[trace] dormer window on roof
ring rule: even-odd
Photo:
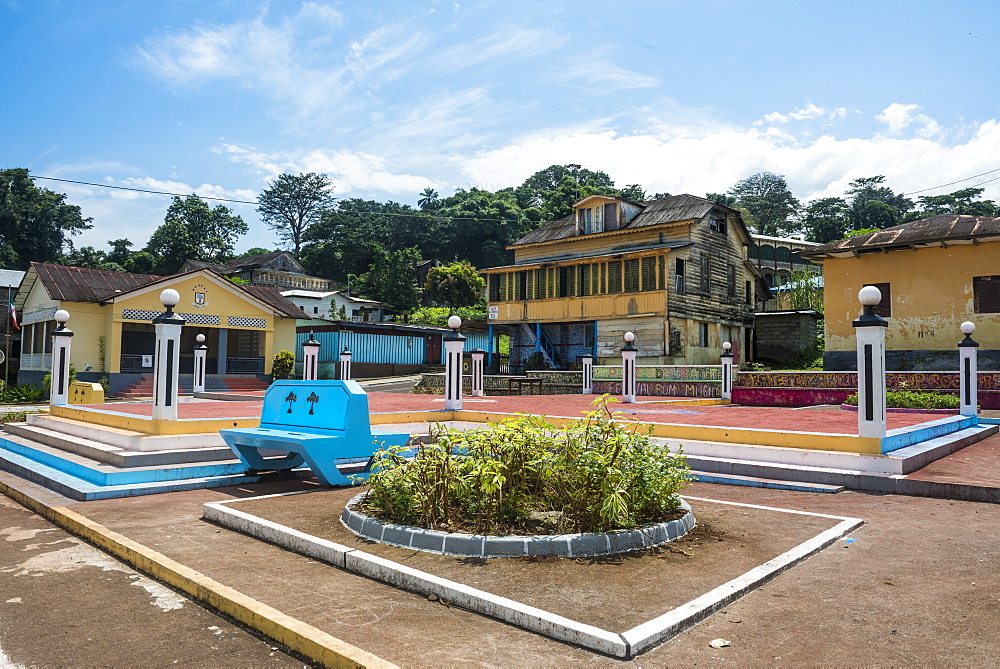
[[[582,234],[589,234],[619,229],[622,219],[621,214],[622,210],[617,199],[604,196],[591,196],[574,204],[575,214],[575,219]]]

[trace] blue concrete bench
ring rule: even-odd
[[[256,428],[220,429],[221,436],[244,464],[254,470],[291,469],[306,463],[322,483],[329,485],[346,485],[352,482],[338,470],[337,464],[368,462],[381,442],[387,447],[405,445],[411,435],[400,433],[371,433],[367,395],[355,381],[274,381],[265,394],[260,426]],[[287,452],[288,456],[264,458],[258,450],[263,448]]]

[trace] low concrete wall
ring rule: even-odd
[[[958,348],[946,350],[886,350],[886,369],[904,371],[926,371],[958,369],[959,363]],[[857,371],[857,351],[824,351],[823,356],[823,365],[825,370],[842,370]],[[980,349],[977,353],[977,364],[980,369],[1000,369],[1000,350]]]
[[[732,401],[737,404],[764,406],[813,406],[821,404],[840,404],[857,389],[857,373],[853,371],[796,372],[740,372],[734,385]],[[959,387],[959,372],[939,371],[893,371],[886,374],[886,388],[893,389],[932,390],[957,394]],[[1000,408],[1000,372],[984,371],[978,373],[978,397],[980,407],[986,409]]]

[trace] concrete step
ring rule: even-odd
[[[6,449],[0,448],[0,469],[27,481],[40,485],[60,495],[76,500],[83,501],[138,496],[161,493],[233,485],[240,485],[260,481],[262,476],[240,474],[191,478],[180,480],[161,481],[115,485],[98,485]],[[308,475],[308,469],[304,472],[296,470],[296,475]]]
[[[31,425],[27,423],[9,423],[3,426],[8,438],[22,439],[70,453],[80,455],[97,462],[124,468],[170,465],[181,463],[207,462],[234,459],[232,452],[227,446],[147,452],[131,451],[121,447],[80,436],[75,436],[39,425]]]
[[[776,489],[823,493],[839,493],[847,488],[842,485],[829,485],[750,476],[726,475],[694,470],[690,473],[695,476],[698,482]]]
[[[103,486],[130,485],[221,476],[239,475],[247,473],[247,467],[232,456],[224,460],[195,463],[181,462],[167,465],[123,468],[100,462],[75,453],[69,453],[19,437],[0,440],[0,454],[7,455],[14,454],[92,484]]]

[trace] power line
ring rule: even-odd
[[[1000,167],[989,171],[951,182],[937,186],[932,187],[899,194],[902,196],[910,195],[937,189],[952,185],[980,177],[989,174],[1000,171]],[[990,179],[981,183],[988,183],[997,179]],[[975,187],[981,184],[977,184]]]
[[[201,196],[196,193],[180,193],[120,186],[34,175],[29,176],[33,179],[42,179],[66,183],[153,194],[180,197],[186,197],[193,195],[201,199],[222,202],[255,205],[260,205],[258,200],[251,201],[207,196]],[[432,219],[449,220],[504,221],[509,219],[474,217],[439,216],[415,210],[411,213],[383,212],[357,211],[338,208],[335,213],[380,216],[415,217]]]

